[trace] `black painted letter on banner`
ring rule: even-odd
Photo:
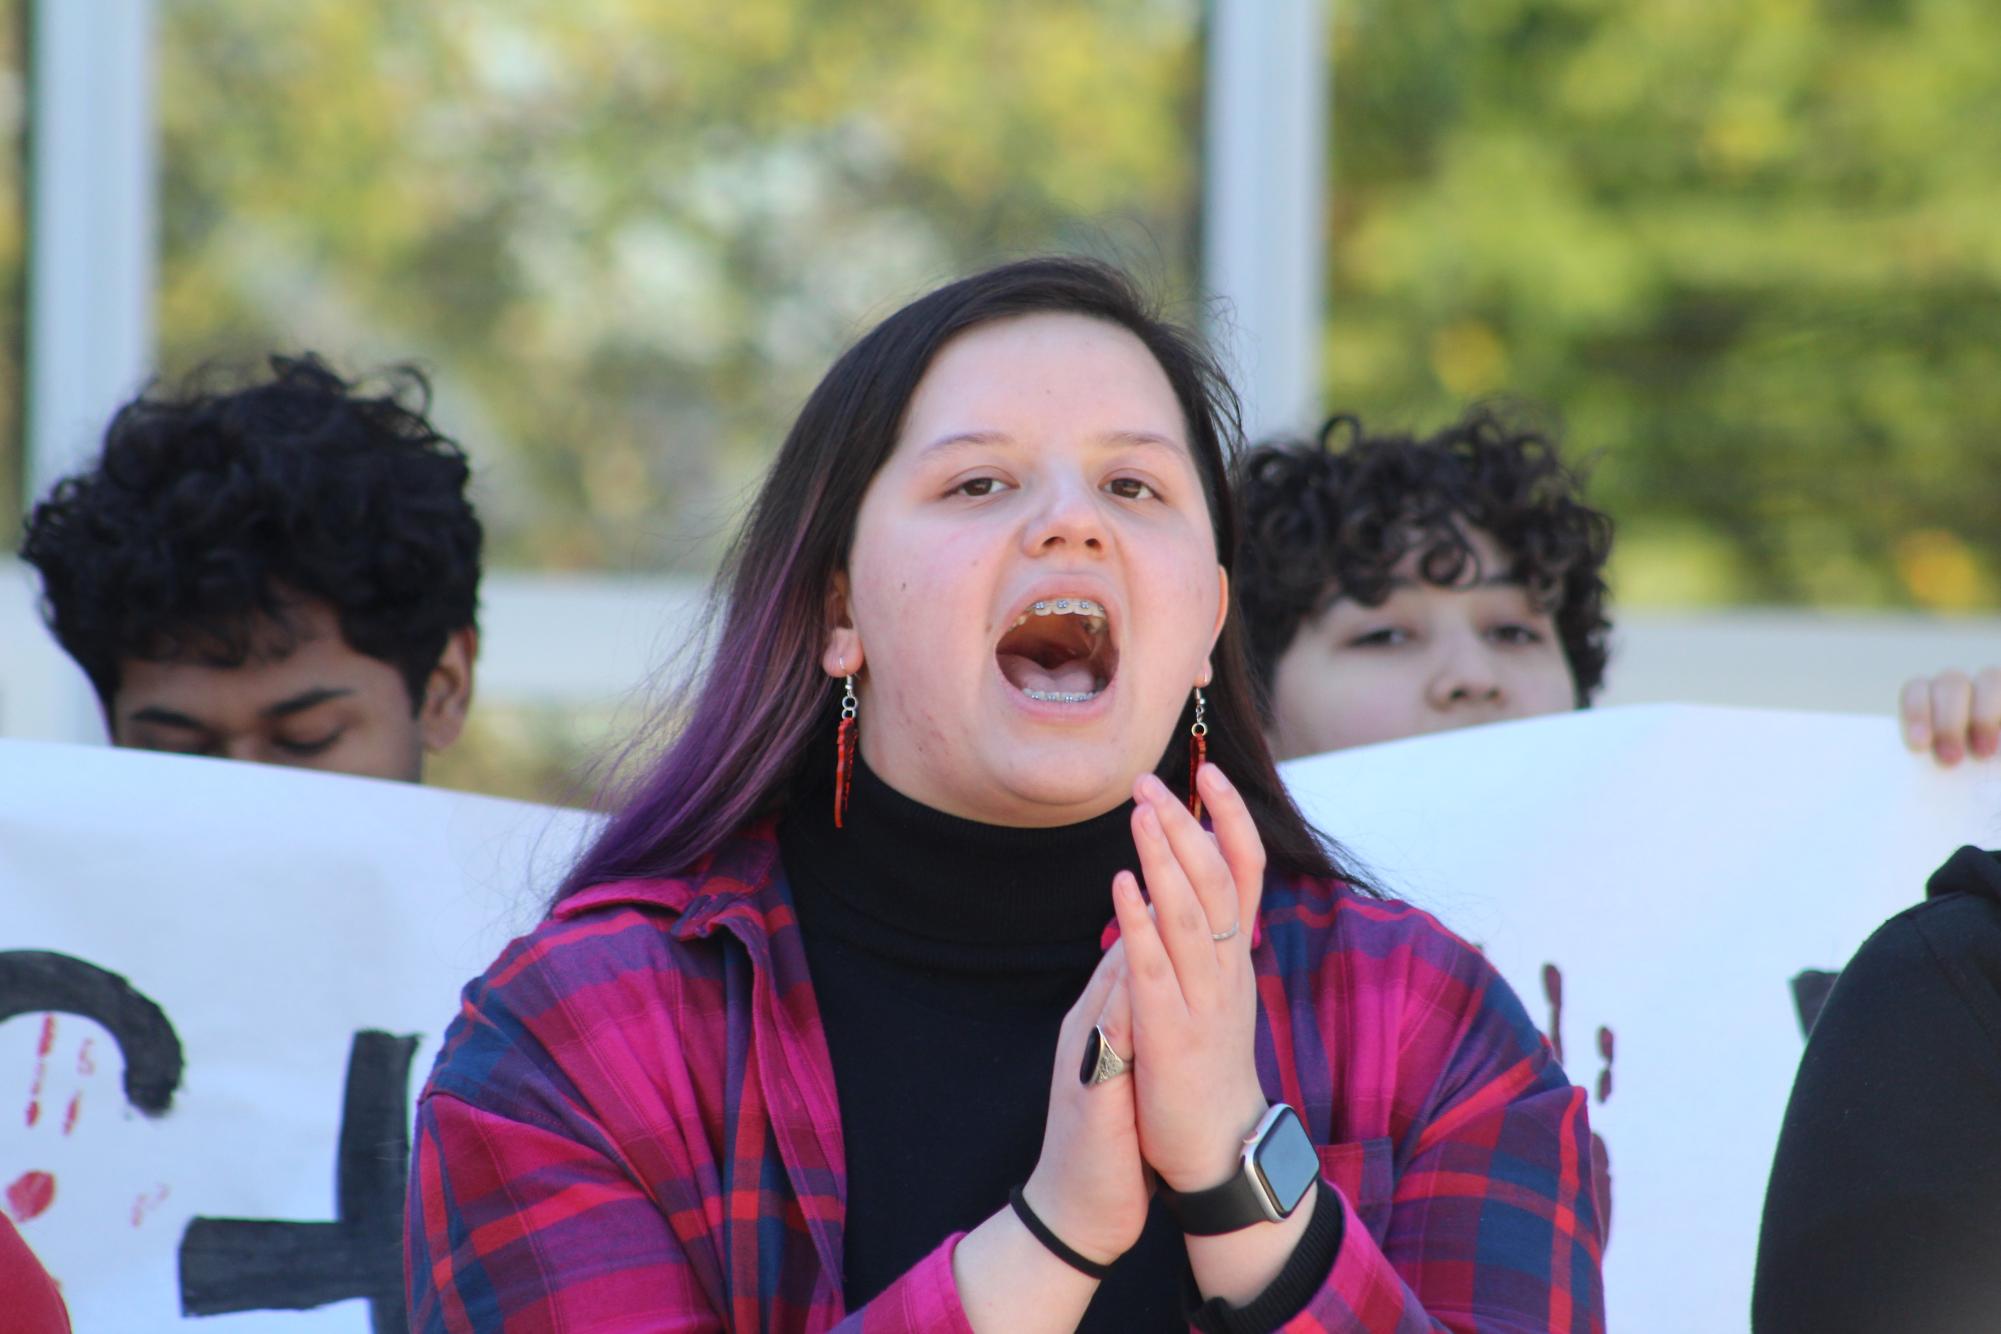
[[[0,951],[0,1022],[31,1012],[64,1012],[92,1019],[111,1032],[125,1061],[124,1090],[130,1104],[150,1117],[166,1113],[183,1074],[183,1054],[179,1039],[161,1008],[120,976],[82,960],[50,951]]]
[[[179,1255],[183,1313],[202,1316],[257,1310],[303,1310],[349,1299],[366,1298],[374,1334],[403,1334],[407,1329],[402,1262],[404,1199],[410,1149],[408,1110],[409,1071],[418,1040],[372,1030],[355,1033],[348,1067],[336,1169],[336,1222],[311,1222],[194,1218],[184,1235]]]

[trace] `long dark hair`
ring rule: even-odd
[[[1052,256],[1006,264],[937,289],[889,316],[841,356],[808,398],[724,563],[715,588],[722,620],[713,651],[678,712],[684,722],[637,789],[571,871],[556,899],[596,884],[685,873],[743,826],[778,809],[810,746],[832,746],[833,691],[819,664],[827,626],[827,594],[836,573],[845,568],[863,495],[894,447],[907,406],[934,356],[956,335],[992,321],[1034,313],[1074,314],[1113,323],[1138,336],[1162,367],[1183,411],[1224,568],[1234,567],[1238,528],[1226,461],[1242,440],[1238,400],[1216,362],[1195,337],[1161,318],[1123,272],[1096,261]],[[1261,729],[1237,613],[1233,606],[1213,655],[1214,678],[1207,688],[1210,755],[1243,794],[1260,830],[1270,866],[1282,872],[1342,877],[1334,846],[1309,825],[1279,781]],[[1156,772],[1176,791],[1186,782],[1192,700]]]

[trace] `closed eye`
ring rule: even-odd
[[[275,741],[276,748],[289,755],[302,758],[307,758],[324,753],[340,740],[344,733],[344,729],[337,729],[324,737],[310,741],[296,741],[280,738]]]
[[[218,753],[213,742],[205,738],[187,739],[165,739],[155,736],[146,736],[129,743],[136,749],[159,753],[194,756],[210,756]]]

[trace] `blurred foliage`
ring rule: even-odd
[[[1008,255],[1061,247],[1109,255],[1174,291],[1192,287],[1199,56],[1196,0],[1022,0],[1000,7],[941,0],[602,0],[582,7],[531,0],[161,0],[163,176],[160,330],[164,367],[255,358],[267,348],[313,346],[349,366],[413,357],[437,370],[439,420],[475,454],[496,563],[550,567],[706,569],[738,504],[821,371],[866,321],[942,279]]]
[[[12,516],[21,513],[21,488],[25,470],[23,399],[25,300],[26,117],[25,0],[0,0],[0,515]],[[0,541],[0,557],[12,552],[12,524],[6,527],[7,540]]]
[[[157,0],[162,183],[158,322],[163,372],[312,346],[350,367],[414,358],[436,371],[439,421],[473,452],[496,565],[702,571],[804,394],[837,350],[866,323],[937,280],[1008,255],[1059,247],[1111,256],[1170,294],[1195,287],[1201,0],[892,0],[601,0],[585,7],[540,0]],[[2001,600],[2001,135],[2001,7],[1988,0],[1465,0],[1441,6],[1330,0],[1333,88],[1326,403],[1384,425],[1427,426],[1497,392],[1549,406],[1620,526],[1614,576],[1620,604],[1760,601],[1989,609]],[[23,236],[23,0],[0,0],[0,504],[18,504]],[[561,797],[604,728],[518,709],[488,712],[433,774],[448,785]]]
[[[430,786],[575,807],[593,806],[604,762],[615,753],[630,720],[615,720],[612,710],[580,710],[563,705],[532,706],[485,700],[469,714],[465,730],[452,747],[426,759],[424,780]]]
[[[810,382],[857,327],[936,279],[1007,254],[1058,246],[1111,254],[1169,291],[1193,285],[1200,0],[897,0],[605,0],[585,8],[531,0],[159,0],[163,202],[159,323],[165,371],[309,344],[352,366],[414,357],[438,372],[440,418],[475,451],[498,564],[701,570]],[[1382,422],[1427,425],[1495,391],[1550,405],[1577,453],[1600,456],[1593,491],[1622,523],[1616,574],[1622,602],[1767,601],[1973,607],[2001,600],[2001,474],[1988,460],[2001,419],[2001,9],[1986,0],[1466,0],[1440,6],[1331,2],[1334,100],[1326,402]],[[19,503],[23,3],[0,0],[0,503]]]
[[[1469,398],[1503,391],[1551,406],[1580,455],[1602,454],[1592,493],[1621,523],[1613,584],[1622,601],[1737,601],[1993,608],[2001,594],[2001,8],[1988,0],[1472,0],[1432,6],[1341,0],[1333,5],[1332,290],[1324,351],[1330,403],[1388,423],[1432,424]]]

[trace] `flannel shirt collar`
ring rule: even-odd
[[[789,920],[791,910],[780,871],[775,819],[765,819],[743,829],[681,876],[629,880],[596,885],[564,899],[551,910],[554,920],[567,920],[605,907],[628,906],[673,916],[672,936],[682,940],[702,939],[721,927],[767,940],[781,915]]]

